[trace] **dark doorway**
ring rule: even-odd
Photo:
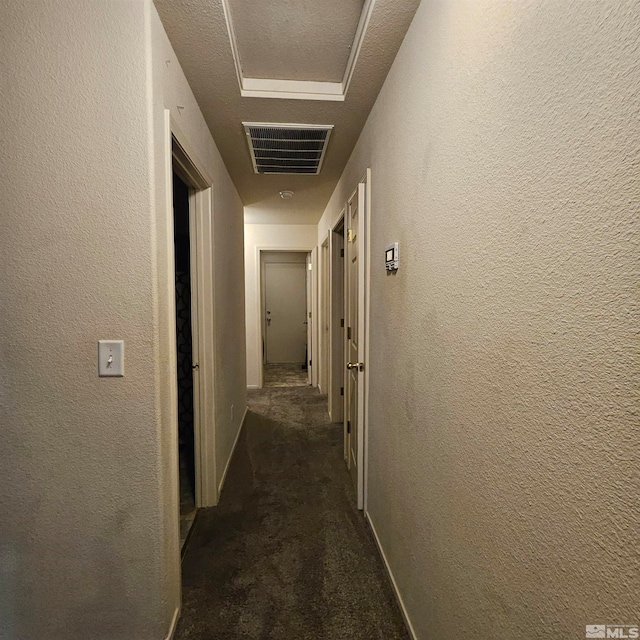
[[[180,522],[181,547],[184,545],[195,516],[195,483],[194,416],[192,354],[191,291],[189,203],[189,188],[174,172],[173,177],[173,199],[174,221],[176,321],[177,367],[179,445]]]

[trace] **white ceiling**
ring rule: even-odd
[[[183,69],[244,204],[247,222],[312,224],[318,221],[339,178],[387,74],[420,0],[374,0],[346,95],[329,100],[256,97],[242,97],[239,83],[248,78],[264,78],[254,82],[271,83],[280,80],[331,83],[342,91],[346,85],[342,83],[352,49],[345,53],[344,46],[351,46],[363,6],[366,11],[370,3],[358,0],[155,0],[155,4]],[[255,175],[242,122],[289,123],[335,125],[320,175]],[[285,201],[278,196],[280,190],[294,190],[294,198]],[[225,1],[231,24],[225,18]]]

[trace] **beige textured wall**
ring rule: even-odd
[[[178,605],[179,567],[176,513],[175,418],[168,413],[165,394],[171,372],[167,351],[166,287],[173,284],[167,250],[169,218],[165,199],[163,119],[165,106],[194,100],[179,72],[169,79],[155,10],[148,0],[112,0],[106,3],[39,0],[27,3],[1,3],[0,38],[3,47],[2,102],[0,107],[2,216],[0,239],[0,426],[3,438],[0,459],[0,637],[4,640],[156,640],[165,638]],[[241,255],[227,266],[215,295],[242,287],[242,209],[200,115],[184,113],[182,128],[196,143],[199,155],[218,184],[214,225],[225,230],[227,246]],[[98,379],[96,368],[98,338],[125,339],[125,378]],[[223,307],[218,331],[243,322],[243,300]],[[220,386],[221,403],[243,402],[244,364],[228,375],[238,377],[236,397]],[[235,348],[244,355],[242,332],[230,331],[222,358]],[[215,244],[225,256],[221,238]]]
[[[640,197],[640,7],[636,1],[593,2],[453,0],[423,2],[318,230],[320,240],[367,166],[372,166],[372,223],[369,510],[418,638],[536,639],[584,637],[586,623],[640,623],[639,403]],[[400,242],[400,270],[395,276],[384,273],[383,249],[392,240]]]
[[[245,224],[245,281],[246,327],[246,368],[247,374],[246,383],[248,387],[255,388],[259,385],[262,354],[259,331],[260,311],[259,307],[260,285],[260,271],[257,259],[257,248],[263,248],[283,250],[312,250],[316,243],[317,229],[316,225]]]

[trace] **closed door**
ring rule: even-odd
[[[347,205],[346,281],[346,303],[347,325],[346,346],[347,364],[345,392],[346,398],[345,412],[347,424],[348,454],[348,464],[356,492],[359,509],[363,507],[364,478],[363,473],[363,435],[364,423],[363,418],[364,402],[362,385],[364,368],[364,265],[362,260],[364,228],[363,212],[364,206],[365,186],[362,182]]]
[[[264,265],[265,273],[265,347],[267,363],[305,363],[307,335],[306,312],[306,263],[266,263]]]

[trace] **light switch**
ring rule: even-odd
[[[100,377],[124,377],[124,342],[121,340],[98,340],[98,365]]]

